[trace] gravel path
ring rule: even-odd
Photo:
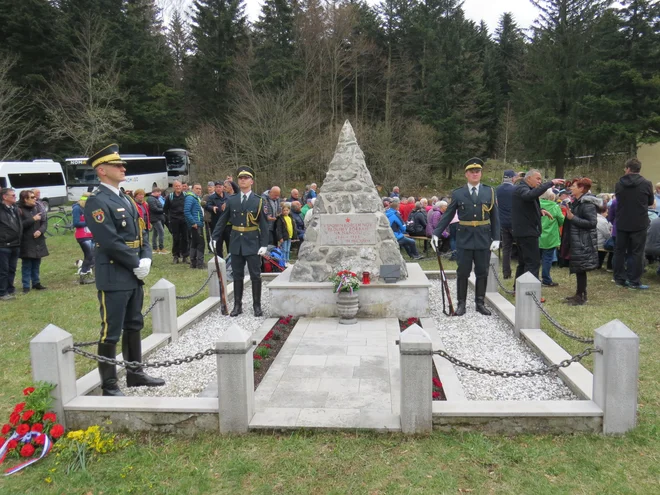
[[[493,312],[493,316],[485,316],[475,312],[474,291],[468,290],[466,315],[459,317],[447,317],[442,312],[442,302],[441,285],[439,280],[433,280],[430,294],[431,302],[431,313],[446,352],[455,357],[471,364],[501,371],[524,370],[537,369],[545,366],[543,360],[521,340],[515,337],[509,324]],[[507,378],[487,376],[455,366],[454,367],[468,400],[574,400],[578,399],[561,380],[556,373],[535,377]],[[454,305],[455,304],[456,280],[448,280]]]

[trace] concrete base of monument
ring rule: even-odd
[[[359,292],[359,305],[358,318],[391,317],[402,319],[413,317],[424,317],[429,315],[429,294],[431,283],[418,264],[407,264],[408,278],[394,283],[386,283],[382,280],[374,281],[368,285],[361,285]],[[293,268],[289,267],[268,284],[271,300],[271,314],[316,317],[338,317],[336,300],[337,296],[333,292],[332,282],[317,283],[313,282],[293,282],[289,279]]]

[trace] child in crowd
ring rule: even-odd
[[[281,213],[277,218],[275,224],[275,231],[276,241],[284,256],[285,261],[288,265],[290,257],[291,245],[291,241],[298,238],[297,230],[295,222],[293,218],[290,214],[291,210],[291,203],[285,201],[281,206]]]

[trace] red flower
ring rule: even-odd
[[[16,427],[16,433],[22,436],[23,435],[24,435],[30,431],[30,426],[24,422]]]
[[[263,340],[271,340],[273,336],[273,330],[270,330],[265,336]]]
[[[29,457],[33,455],[35,451],[34,447],[32,445],[28,443],[23,446],[20,451],[20,455],[23,457]]]
[[[272,347],[271,345],[266,343],[267,344],[262,344],[262,346],[270,349]]]
[[[28,387],[24,389],[23,392],[24,395],[27,396],[34,392],[35,388],[33,387]]]
[[[31,430],[32,432],[36,432],[41,433],[43,430],[43,424],[39,423],[35,423],[32,427]]]
[[[434,400],[435,399],[439,399],[440,397],[440,392],[433,392],[432,396]]]
[[[56,421],[56,417],[55,413],[49,412],[44,414],[43,419],[44,422],[47,421],[55,422]]]
[[[0,448],[5,444],[6,440],[6,438],[2,437],[0,437]]]
[[[442,383],[441,382],[438,378],[434,377],[433,378],[433,385],[437,387],[442,387]]]
[[[20,414],[17,412],[12,412],[9,417],[9,421],[11,425],[16,425],[20,420]]]
[[[35,444],[40,446],[45,444],[45,440],[46,436],[45,434],[39,434],[35,440]]]
[[[62,436],[64,432],[64,427],[60,424],[55,424],[52,428],[50,432],[52,439],[56,439]]]
[[[21,413],[25,407],[27,403],[23,402],[18,404],[17,404],[14,409],[14,412],[19,413]]]
[[[11,430],[11,425],[7,424],[2,425],[1,434],[5,435],[9,433]]]
[[[28,421],[35,413],[36,412],[32,410],[28,410],[23,413],[22,418],[23,421]]]
[[[18,444],[18,441],[15,439],[11,440],[10,440],[7,445],[7,450],[10,451],[16,448]]]
[[[262,360],[262,356],[258,355],[259,354],[254,354],[253,357],[255,360]]]

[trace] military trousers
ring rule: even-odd
[[[468,279],[472,269],[472,265],[474,264],[475,277],[478,279],[488,277],[490,254],[489,249],[482,249],[478,250],[468,249],[458,249],[458,259],[457,278],[461,278]]]
[[[244,276],[245,264],[247,263],[251,281],[256,281],[261,279],[261,269],[262,257],[256,254],[250,255],[231,254],[231,263],[233,274],[233,280],[243,280]]]
[[[142,315],[142,310],[144,295],[143,286],[141,285],[134,289],[122,291],[98,291],[98,297],[100,305],[101,323],[101,331],[100,342],[107,343],[116,344],[121,337],[122,329],[127,332],[138,332],[144,327],[144,319]]]

